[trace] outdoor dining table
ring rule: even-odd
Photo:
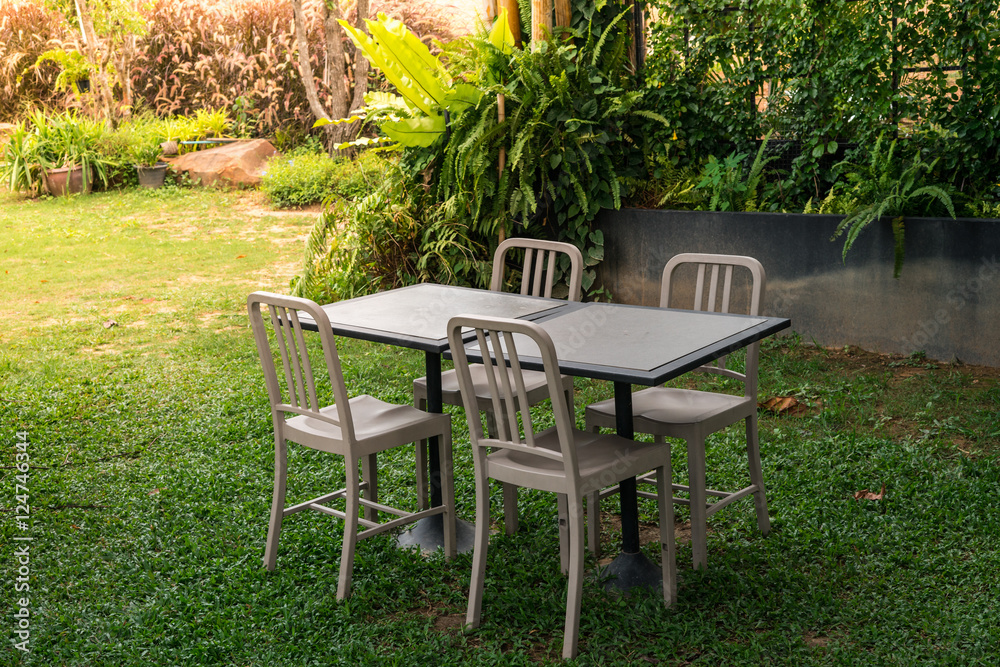
[[[562,309],[549,311],[534,321],[552,338],[561,374],[612,381],[614,385],[617,435],[630,439],[634,437],[632,407],[632,384],[651,386],[658,385],[791,326],[789,319],[716,313],[594,302],[566,304]],[[608,587],[625,591],[637,586],[656,588],[661,582],[661,569],[645,558],[640,549],[636,479],[632,478],[619,484],[622,533],[621,553],[602,571]],[[517,341],[518,357],[523,368],[542,370],[540,359],[532,354],[533,343],[525,338]],[[468,350],[469,360],[482,360],[478,351]]]
[[[446,331],[448,319],[460,314],[529,319],[540,325],[552,337],[562,374],[613,381],[619,436],[633,438],[631,384],[657,385],[791,326],[787,318],[759,317],[601,303],[569,302],[507,293],[430,284],[420,284],[324,305],[335,334],[424,351],[428,392],[427,411],[441,412],[441,356],[448,348]],[[609,586],[626,591],[635,586],[657,587],[661,571],[640,553],[636,483],[634,479],[621,484],[622,553],[605,569]],[[431,549],[441,542],[439,517],[430,517],[411,529],[408,543]],[[430,447],[431,505],[441,504],[440,469],[435,447]],[[542,362],[527,349],[519,356],[523,367],[539,370]],[[315,328],[315,324],[303,319],[303,328]],[[475,351],[469,351],[470,359],[475,359]]]
[[[395,289],[324,305],[323,309],[328,315],[333,331],[337,335],[423,351],[425,355],[425,375],[427,379],[427,411],[440,413],[442,409],[441,376],[441,356],[448,349],[447,324],[453,316],[469,313],[484,314],[501,317],[533,319],[545,312],[564,307],[566,301],[501,292],[425,283]],[[443,529],[441,515],[422,520],[400,536],[399,545],[431,551],[443,545]],[[428,462],[431,506],[439,506],[442,502],[440,479],[440,462],[436,443],[431,443]],[[457,543],[459,552],[471,550],[474,531],[472,525],[459,520],[457,527]],[[316,323],[303,314],[301,322],[304,329],[316,330]]]

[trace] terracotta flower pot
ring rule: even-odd
[[[89,176],[84,184],[84,171],[82,167],[73,168],[62,168],[47,170],[44,175],[44,180],[47,191],[54,196],[59,196],[82,193],[87,194],[92,191],[93,179]]]

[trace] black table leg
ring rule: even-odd
[[[441,378],[441,354],[425,352],[425,374],[427,385],[427,403],[426,408],[428,413],[439,413],[443,412]],[[437,507],[443,503],[441,487],[441,465],[439,453],[439,438],[435,436],[429,440],[429,466],[431,507]]]
[[[637,485],[635,477],[622,481],[619,485],[619,492],[622,532],[622,551],[602,572],[602,576],[609,577],[604,588],[627,592],[634,587],[644,587],[656,589],[662,587],[662,569],[654,564],[640,552]],[[615,382],[616,429],[619,436],[634,439],[631,384],[625,382]],[[600,520],[595,517],[590,520]]]
[[[397,542],[400,547],[410,548],[416,546],[425,551],[433,551],[444,546],[443,516],[439,514],[420,520],[411,528],[400,535]],[[441,354],[428,351],[425,355],[425,376],[427,384],[427,413],[439,413],[443,412],[441,378]],[[430,481],[431,507],[437,507],[443,504],[441,484],[441,464],[439,450],[439,438],[435,436],[429,440],[428,464]],[[474,526],[468,522],[456,520],[456,540],[458,553],[471,552],[474,542]]]

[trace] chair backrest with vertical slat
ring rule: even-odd
[[[575,246],[568,243],[522,238],[512,238],[506,240],[497,247],[494,257],[490,289],[496,291],[503,290],[505,261],[508,250],[515,249],[524,249],[524,257],[520,293],[525,295],[551,297],[559,261],[562,256],[568,257],[570,264],[568,283],[569,288],[568,301],[580,301],[582,280],[583,258],[581,251]]]
[[[740,314],[755,316],[759,314],[766,287],[766,274],[760,262],[752,257],[743,256],[699,253],[685,253],[674,256],[667,262],[662,274],[660,307],[680,307],[698,311],[730,313],[734,295],[734,274],[739,267],[749,272],[749,280],[735,278],[748,286],[748,293],[742,301],[745,307]],[[755,343],[747,347],[746,374],[740,374],[725,368],[726,357],[720,358],[714,366],[703,366],[701,370],[725,375],[745,381],[747,394],[756,395],[756,384],[759,344]],[[696,273],[693,289],[693,302],[678,304],[674,295],[679,269],[693,265]]]
[[[338,409],[340,426],[347,439],[354,442],[354,430],[336,343],[326,314],[314,301],[264,292],[255,292],[248,297],[248,311],[256,344],[262,365],[270,403],[276,419],[285,412],[308,415],[319,415],[321,407],[317,395],[313,366],[300,320],[300,313],[307,313],[317,324],[322,345],[323,356]]]
[[[521,320],[460,315],[450,319],[448,326],[449,340],[469,425],[473,446],[498,447],[521,451],[563,462],[568,475],[578,474],[570,417],[561,383],[558,363],[551,339],[545,331],[533,323]],[[562,452],[536,448],[534,425],[530,414],[518,345],[519,336],[530,338],[541,353]],[[476,389],[468,365],[468,353],[463,342],[462,329],[473,329],[486,372],[494,413],[507,419],[496,419],[497,437],[487,439],[477,404]]]

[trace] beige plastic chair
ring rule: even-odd
[[[770,529],[759,451],[757,420],[757,380],[759,343],[747,347],[745,374],[725,367],[725,357],[715,364],[699,367],[698,372],[717,374],[742,381],[744,388],[743,396],[725,394],[665,387],[652,387],[635,392],[632,398],[635,433],[651,433],[659,443],[666,437],[681,438],[687,442],[689,478],[688,486],[674,484],[672,489],[687,492],[688,498],[674,498],[675,503],[690,505],[692,535],[693,563],[695,567],[707,567],[707,517],[733,502],[753,494],[759,528],[765,536]],[[741,266],[749,272],[749,295],[746,301],[746,314],[758,315],[767,280],[762,265],[751,257],[707,254],[681,254],[671,259],[665,266],[661,286],[660,307],[671,307],[677,299],[671,299],[672,290],[676,285],[676,274],[681,267],[694,265],[696,275],[692,310],[728,313],[732,299],[734,270]],[[732,493],[706,488],[705,440],[707,436],[741,420],[745,421],[750,485]],[[614,399],[588,405],[585,415],[586,427],[591,430],[616,427]],[[589,524],[589,547],[595,553],[599,553],[599,501],[618,491],[618,486],[589,494],[587,505]],[[639,496],[652,497],[648,492],[640,491]],[[655,481],[647,476],[638,481]]]
[[[267,569],[274,570],[283,517],[309,508],[345,520],[337,594],[337,599],[345,599],[350,592],[356,541],[435,515],[443,514],[445,555],[451,558],[456,552],[451,447],[451,421],[448,415],[426,413],[408,405],[393,405],[364,394],[348,398],[334,336],[327,315],[316,303],[303,299],[256,291],[248,297],[248,311],[265,378],[274,423],[275,449],[275,480],[264,562]],[[377,453],[433,436],[439,437],[442,466],[442,506],[411,513],[377,503]],[[291,506],[285,506],[288,441],[345,457],[346,487]],[[311,363],[297,310],[308,314],[316,321],[335,404],[320,407]],[[344,512],[326,505],[341,498],[346,502]],[[394,514],[395,518],[379,524],[379,513]],[[358,477],[358,462],[362,468],[361,481]],[[359,507],[363,507],[364,517],[359,519]]]
[[[569,257],[570,267],[568,301],[579,301],[581,297],[583,259],[581,251],[574,245],[567,243],[521,238],[512,238],[500,243],[494,255],[490,290],[503,292],[506,255],[512,249],[524,249],[520,290],[523,295],[552,297],[557,265],[561,256]],[[534,405],[550,397],[544,373],[525,371],[525,380],[529,404]],[[492,425],[493,410],[483,369],[473,365],[472,375],[477,391],[479,409],[487,413],[491,431],[496,432]],[[504,485],[505,528],[508,534],[516,532],[518,524],[516,487]],[[460,406],[462,402],[456,375],[453,369],[442,373],[442,404]],[[426,479],[426,444],[420,443],[417,448],[418,474],[418,495],[421,509],[429,506]],[[413,389],[415,404],[419,409],[425,409],[427,398],[427,385],[425,376],[414,380]],[[569,376],[561,376],[561,388],[567,398],[566,404],[573,408],[573,379]]]
[[[669,445],[639,442],[614,436],[576,430],[565,400],[553,344],[547,333],[533,322],[459,315],[448,323],[449,338],[469,427],[475,467],[476,491],[476,523],[472,573],[466,623],[472,629],[480,625],[490,522],[489,479],[559,494],[561,566],[569,575],[563,654],[564,659],[577,655],[585,549],[583,504],[586,493],[655,468],[658,481],[661,557],[664,602],[669,605],[675,601],[676,587],[673,509],[669,493],[671,474]],[[525,350],[538,346],[552,400],[556,427],[534,433],[518,346]],[[481,389],[475,383],[462,340],[462,328],[474,328],[480,350],[503,350],[511,366],[508,370],[501,354],[491,354],[499,359],[499,365],[486,354],[482,371],[495,412],[506,417],[495,421],[499,432],[494,436],[485,432],[480,412]],[[539,354],[533,351],[523,351],[522,356]]]

